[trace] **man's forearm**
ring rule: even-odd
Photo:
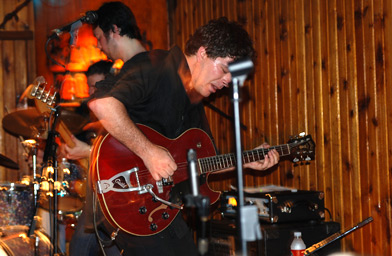
[[[89,104],[89,107],[100,121],[103,126],[106,130],[108,132],[119,141],[129,148],[132,152],[141,157],[145,154],[151,144],[151,143],[138,128],[132,120],[128,116],[128,114],[123,104],[111,96],[106,98],[92,100]]]

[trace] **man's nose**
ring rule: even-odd
[[[225,87],[229,87],[229,83],[231,82],[232,76],[231,78],[231,73],[227,73],[223,78],[223,86]]]

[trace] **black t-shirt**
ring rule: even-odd
[[[195,104],[191,104],[181,79],[178,73],[179,69],[189,71],[185,57],[178,47],[174,47],[170,51],[158,50],[140,53],[135,56],[125,63],[121,71],[117,76],[98,83],[96,88],[109,88],[106,90],[98,91],[95,97],[101,97],[112,96],[121,102],[126,108],[130,117],[134,123],[138,123],[146,125],[154,129],[169,138],[175,138],[182,134],[185,130],[192,128],[200,128],[204,130],[211,136],[208,124],[206,120],[204,108],[202,103]]]
[[[184,55],[178,47],[174,47],[170,51],[158,50],[140,53],[136,55],[124,64],[119,74],[114,77],[108,77],[103,81],[96,83],[97,90],[92,98],[114,97],[124,105],[130,117],[134,123],[143,124],[152,128],[167,137],[172,139],[177,137],[189,128],[200,128],[212,137],[202,103],[191,104],[178,71],[191,75]],[[156,235],[144,237],[133,236],[120,232],[116,240],[119,247],[125,250],[125,255],[131,252],[137,255],[151,255],[150,251],[154,250],[156,253],[171,254],[165,250],[175,247],[177,251],[186,251],[188,255],[196,255],[197,252],[189,229],[179,214],[169,227]]]

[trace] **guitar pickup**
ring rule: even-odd
[[[101,194],[106,193],[110,191],[119,192],[131,192],[136,191],[140,193],[146,193],[147,191],[145,187],[146,186],[140,186],[139,180],[137,175],[138,169],[137,167],[131,169],[117,174],[106,180],[101,180],[97,181],[97,190],[99,194]],[[130,177],[132,173],[135,173],[138,186],[134,188],[130,182]]]

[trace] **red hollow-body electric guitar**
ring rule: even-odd
[[[220,193],[212,190],[208,187],[207,177],[209,173],[236,166],[235,154],[216,155],[213,143],[205,132],[199,129],[192,129],[188,130],[176,139],[168,139],[149,127],[142,125],[137,125],[140,129],[152,142],[165,148],[170,152],[177,164],[178,168],[170,178],[159,181],[154,180],[140,158],[109,134],[96,140],[92,156],[92,181],[105,217],[114,226],[130,234],[141,236],[148,236],[158,233],[166,228],[171,223],[182,208],[181,196],[174,196],[174,191],[179,183],[188,180],[188,172],[187,153],[190,148],[196,150],[197,156],[197,168],[201,178],[200,193],[210,198],[210,202],[214,203],[219,199]],[[312,160],[314,155],[314,143],[309,135],[308,136],[294,139],[287,144],[271,147],[279,152],[280,156],[292,156],[293,162]],[[262,160],[270,149],[256,149],[243,152],[242,162],[247,163]]]

